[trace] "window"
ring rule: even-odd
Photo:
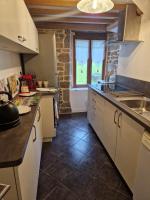
[[[105,40],[95,39],[88,39],[80,38],[76,37],[75,39],[74,37],[74,72],[73,77],[74,87],[87,87],[87,84],[93,83],[97,83],[97,81],[101,80],[103,77],[105,53]]]

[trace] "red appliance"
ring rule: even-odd
[[[27,86],[28,86],[30,91],[35,91],[36,89],[36,76],[31,74],[24,74],[26,75],[21,75],[20,80],[21,86],[23,82],[26,82]]]

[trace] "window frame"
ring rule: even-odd
[[[106,48],[107,35],[102,33],[102,34],[97,33],[93,34],[87,33],[88,34],[84,33],[75,33],[73,36],[73,88],[87,88],[89,83],[90,85],[91,83],[91,75],[92,67],[91,69],[92,61],[92,51],[91,47],[92,43],[92,40],[101,40],[105,41],[104,57],[102,69],[102,77],[103,79],[105,75],[106,63],[106,58],[107,46]],[[85,40],[89,40],[89,57],[87,67],[87,83],[86,85],[82,85],[76,84],[76,56],[75,41],[78,39]]]

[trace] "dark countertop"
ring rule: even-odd
[[[31,107],[31,112],[27,114],[21,116],[20,119],[21,123],[17,126],[13,128],[0,132],[0,168],[7,167],[13,167],[18,165],[21,164],[26,150],[27,145],[30,135],[31,131],[35,118],[38,106],[38,102],[37,105]]]
[[[37,100],[37,104],[31,107],[31,112],[27,114],[20,116],[20,119],[21,123],[17,126],[13,128],[3,131],[0,132],[0,168],[13,167],[20,165],[22,163],[26,149],[30,135],[35,118],[38,107],[40,100],[41,97],[44,96],[51,95],[49,96],[54,96],[58,93],[42,92],[38,92],[36,96],[38,97]]]
[[[9,190],[10,188],[10,186],[9,185],[1,184],[0,185],[0,200],[2,200],[2,199],[6,194]]]
[[[150,132],[150,121],[146,119],[140,115],[135,112],[127,106],[120,102],[108,92],[104,92],[96,88],[96,86],[90,85],[88,86],[98,94],[111,103],[125,113],[134,120],[142,126],[148,131]]]

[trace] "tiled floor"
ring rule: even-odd
[[[85,114],[79,115],[77,114],[72,116],[66,116],[60,119],[59,125],[57,129],[57,136],[52,143],[47,143],[43,145],[41,165],[39,183],[37,200],[132,200],[131,194],[126,186],[122,180],[118,172],[112,163],[99,140],[96,135],[88,124]]]

